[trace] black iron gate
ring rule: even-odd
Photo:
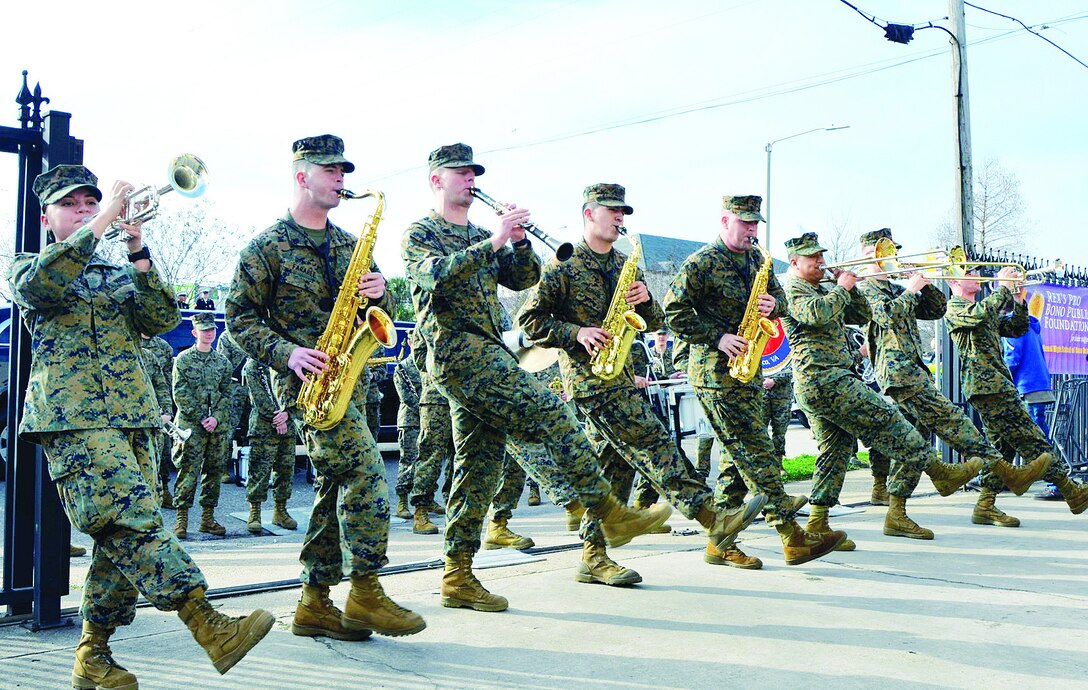
[[[3,574],[0,602],[9,616],[26,617],[34,629],[60,626],[65,623],[61,615],[61,599],[68,591],[70,526],[62,510],[57,492],[49,476],[39,447],[19,439],[15,431],[18,427],[30,370],[30,343],[28,333],[20,327],[18,308],[12,304],[8,390],[6,413],[8,436],[8,455],[4,475],[6,484]],[[16,154],[18,158],[18,189],[15,240],[15,252],[39,252],[44,241],[40,225],[40,206],[31,189],[34,177],[57,164],[82,163],[84,143],[69,134],[70,114],[56,111],[42,115],[41,108],[49,99],[42,97],[39,85],[32,92],[27,85],[27,72],[23,71],[23,83],[17,98],[20,127],[0,127],[0,152]]]

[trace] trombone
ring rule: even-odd
[[[207,167],[200,158],[192,154],[181,154],[173,159],[168,166],[169,183],[161,188],[148,185],[130,192],[126,198],[125,210],[120,218],[112,224],[103,236],[108,239],[123,234],[122,223],[130,225],[143,222],[154,217],[159,209],[159,197],[174,190],[182,197],[193,198],[201,196],[206,190],[208,179]],[[122,239],[129,239],[123,235]]]
[[[944,268],[953,268],[965,259],[965,254],[959,246],[946,250],[942,249],[929,249],[925,251],[902,255],[898,253],[893,241],[885,237],[878,240],[875,246],[873,257],[863,257],[824,266],[825,270],[832,276],[831,270],[860,266],[874,266],[881,270],[871,273],[860,273],[859,278],[894,276],[901,276],[907,273],[920,272]],[[903,261],[903,259],[912,259],[917,257],[925,257],[925,261]],[[943,279],[943,276],[926,275],[931,279]]]

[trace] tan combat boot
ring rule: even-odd
[[[887,476],[881,475],[874,475],[870,503],[874,506],[889,506],[889,497],[887,489]]]
[[[245,656],[270,630],[275,620],[273,614],[258,608],[246,617],[230,617],[216,611],[207,599],[203,588],[198,588],[189,593],[189,598],[178,611],[178,615],[188,628],[196,641],[206,652],[219,673],[224,674]]]
[[[1014,467],[1004,460],[997,461],[989,470],[1001,479],[1008,489],[1016,495],[1023,495],[1033,483],[1043,477],[1053,462],[1053,456],[1049,453],[1042,453],[1036,459],[1025,465],[1018,467]]]
[[[502,548],[509,548],[520,550],[532,548],[536,543],[530,538],[519,535],[507,528],[508,518],[501,518],[497,520],[489,520],[484,542],[484,548],[490,550]]]
[[[575,576],[576,581],[586,583],[596,582],[612,586],[627,586],[636,584],[642,581],[641,576],[635,571],[619,565],[609,557],[604,546],[584,542],[582,559],[579,563]]]
[[[883,533],[888,536],[900,536],[914,539],[931,540],[935,537],[931,530],[921,527],[906,514],[905,508],[906,498],[889,495],[889,505],[883,529]]]
[[[384,592],[376,572],[358,576],[351,576],[352,585],[342,617],[343,626],[351,631],[370,630],[378,634],[395,637],[415,634],[426,628],[426,623],[421,616],[393,602]]]
[[[335,606],[329,596],[330,588],[327,586],[303,584],[301,597],[297,605],[291,629],[293,635],[315,637],[320,636],[349,641],[367,640],[371,635],[372,631],[368,629],[350,630],[344,627],[342,620],[343,613]]]
[[[78,690],[137,690],[138,684],[136,677],[114,661],[108,642],[113,629],[102,627],[84,620],[82,628],[82,634],[75,651],[75,659],[72,676],[72,686]]]
[[[700,508],[696,520],[707,530],[709,539],[718,550],[724,550],[734,542],[740,532],[747,528],[762,511],[767,501],[767,497],[762,494],[756,494],[748,503],[728,512],[715,512],[710,509],[709,502]]]
[[[657,504],[644,511],[632,510],[619,502],[610,494],[601,504],[586,509],[590,514],[600,520],[601,529],[605,534],[608,546],[613,547],[621,546],[631,541],[634,537],[650,533],[655,529],[666,522],[672,511],[671,507],[665,504]]]
[[[445,515],[445,509],[443,506],[432,500],[428,507],[428,512],[433,515]]]
[[[247,524],[247,530],[253,534],[259,534],[264,531],[261,514],[261,503],[255,502],[250,504],[250,509]]]
[[[70,545],[69,557],[80,557],[85,556],[87,552],[86,548],[77,545],[71,544]]]
[[[1020,527],[1020,519],[1006,514],[995,506],[996,491],[986,488],[982,488],[977,502],[973,510],[972,523],[977,524],[1010,527]]]
[[[429,516],[427,507],[423,505],[417,505],[413,517],[413,532],[417,534],[430,535],[437,534],[439,530],[436,525],[432,522]]]
[[[527,505],[532,506],[539,506],[541,503],[541,495],[539,487],[536,485],[529,486],[529,494],[527,500]]]
[[[412,519],[413,515],[412,511],[408,503],[408,499],[406,495],[398,495],[397,505],[395,511],[395,516],[404,520]]]
[[[949,496],[968,482],[977,475],[984,465],[983,459],[972,457],[967,463],[947,463],[934,459],[925,471],[941,496]]]
[[[809,519],[805,527],[805,531],[815,534],[826,534],[832,531],[829,525],[829,507],[825,506],[821,506],[811,505],[809,509],[810,513]],[[856,549],[856,543],[847,537],[841,541],[835,549],[837,551],[852,551]]]
[[[161,498],[160,503],[162,508],[173,508],[173,497],[168,487],[164,484],[161,488]]]
[[[297,521],[292,518],[286,506],[286,501],[276,501],[274,505],[273,524],[288,530],[296,530],[298,526]]]
[[[585,508],[579,500],[577,498],[566,506],[565,505],[567,531],[575,532],[579,530],[582,518],[585,512]]]
[[[833,551],[846,537],[845,533],[840,531],[834,531],[823,534],[813,534],[805,531],[795,520],[775,526],[782,541],[784,558],[787,565],[798,565],[821,557]]]
[[[1055,486],[1056,486],[1073,514],[1081,514],[1088,506],[1088,487],[1075,481],[1067,475],[1054,481]]]
[[[218,536],[222,536],[226,534],[225,527],[216,521],[214,515],[214,507],[210,506],[203,506],[201,521],[198,527],[198,531]]]
[[[704,556],[704,562],[713,565],[724,565],[742,569],[760,569],[763,564],[760,558],[745,554],[735,543],[723,549],[719,549],[712,543],[708,543]]]
[[[184,540],[187,539],[188,514],[189,510],[188,508],[178,508],[176,511],[176,521],[174,531],[176,538],[180,540]]]
[[[441,586],[441,602],[443,606],[453,608],[463,607],[485,612],[498,612],[508,609],[508,600],[504,597],[493,594],[487,591],[471,571],[472,555],[465,553],[457,553],[447,556]]]

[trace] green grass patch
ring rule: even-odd
[[[802,481],[811,479],[813,475],[816,456],[807,454],[803,454],[792,458],[787,458],[783,460],[783,470],[787,475],[785,481],[789,482],[794,481]],[[856,454],[861,465],[868,465],[869,453],[865,451]]]

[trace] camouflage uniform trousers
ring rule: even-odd
[[[181,608],[191,590],[208,586],[203,575],[173,534],[164,527],[158,496],[155,449],[146,430],[95,429],[41,434],[41,443],[47,457],[81,455],[93,459],[84,469],[57,479],[56,484],[64,511],[73,526],[94,539],[91,563],[84,585],[81,614],[84,620],[109,628],[130,624],[134,618],[138,593],[160,610],[171,611]]]
[[[251,437],[246,494],[248,503],[263,503],[266,499],[271,474],[273,488],[273,500],[278,503],[284,503],[291,498],[295,463],[295,437],[293,433]]]
[[[504,351],[492,357],[471,376],[438,381],[439,388],[451,402],[455,448],[453,479],[446,511],[445,554],[476,553],[479,547],[483,520],[498,487],[508,433],[519,441],[540,441],[548,448],[548,455],[527,455],[527,460],[554,463],[554,472],[572,487],[584,505],[590,508],[606,500],[610,492],[606,481],[599,473],[591,446],[570,408],[533,376],[519,367],[513,357]]]
[[[420,404],[419,412],[420,422],[420,431],[418,447],[418,459],[414,464],[410,500],[411,506],[428,505],[433,502],[438,486],[438,480],[443,468],[443,463],[455,454],[450,407],[446,404]]]
[[[398,427],[398,438],[399,452],[397,479],[394,492],[399,496],[407,497],[412,492],[415,468],[420,455],[419,446],[420,429],[416,427]]]
[[[547,495],[553,505],[564,507],[578,499],[577,494],[558,470],[546,446],[541,443],[520,441],[508,436],[507,441],[507,452],[515,453],[522,468],[527,473],[527,481],[535,481]]]
[[[371,403],[369,401],[365,406],[366,422],[372,438],[376,441],[378,438],[380,427],[380,401]]]
[[[199,502],[202,507],[214,507],[218,505],[221,485],[221,476],[225,469],[224,463],[231,444],[231,437],[227,430],[219,427],[209,434],[199,423],[194,425],[191,436],[183,443],[175,444],[174,455],[178,460],[178,469],[175,484],[174,508],[190,508],[193,504],[199,483],[201,495]]]
[[[388,539],[389,505],[384,463],[368,430],[363,412],[353,400],[348,406],[342,421],[331,429],[322,431],[304,424],[301,429],[308,455],[318,475],[314,485],[315,498],[300,558],[303,568],[300,580],[305,584],[334,586],[342,580],[346,559],[350,577],[376,572],[388,562],[386,555]]]
[[[518,504],[526,483],[526,473],[519,463],[516,451],[508,441],[503,463],[501,483],[492,500],[492,520],[510,519]]]
[[[699,436],[697,443],[697,458],[696,467],[697,471],[704,479],[709,477],[711,467],[712,451],[714,440],[713,436]]]
[[[160,494],[164,489],[168,489],[171,472],[174,468],[171,459],[171,437],[163,431],[159,430],[150,430],[153,439],[153,443],[157,449],[157,474],[159,481],[159,490]]]
[[[764,391],[760,386],[749,384],[723,389],[696,387],[696,394],[709,422],[721,444],[723,459],[727,452],[732,461],[729,465],[723,462],[716,492],[716,504],[721,509],[736,508],[743,500],[739,478],[748,490],[766,495],[768,500],[764,512],[768,524],[775,525],[784,524],[794,517],[790,507],[790,498],[785,492],[781,478],[781,461],[775,454],[767,429],[767,423],[764,414]]]
[[[636,471],[649,478],[654,487],[687,518],[694,519],[704,505],[714,503],[712,492],[693,467],[678,451],[673,440],[654,412],[648,400],[636,388],[609,388],[592,396],[577,398],[576,403],[585,414],[591,426],[604,442],[597,444],[598,462],[607,478],[626,487],[630,486],[632,474]],[[604,545],[605,539],[597,520],[584,519],[579,536],[588,543]],[[613,492],[620,501],[626,500],[613,482]]]
[[[1054,452],[1054,448],[1040,427],[1035,424],[1021,399],[1015,394],[996,393],[994,394],[972,396],[969,401],[982,418],[987,435],[994,443],[1007,461],[1012,461],[1017,453],[1027,462],[1031,462],[1043,452]],[[1057,457],[1044,476],[1044,480],[1051,483],[1069,475],[1069,467]]]
[[[916,487],[923,471],[935,457],[932,447],[895,406],[854,376],[846,376],[829,381],[817,380],[798,388],[799,403],[808,416],[819,450],[815,466],[810,500],[813,505],[830,507],[838,503],[849,460],[856,450],[859,437],[885,455],[896,459],[887,484],[889,493],[907,499]]]
[[[790,421],[793,396],[792,377],[787,377],[775,379],[776,385],[769,390],[764,389],[765,405],[765,416],[769,423],[771,429],[770,434],[775,454],[780,460],[785,457],[785,446],[786,434]]]
[[[976,428],[964,412],[945,397],[939,390],[932,386],[927,386],[917,391],[904,391],[900,389],[892,389],[888,392],[908,417],[917,421],[916,426],[933,430],[942,440],[966,458],[978,457],[983,460],[987,469],[995,462],[1002,459],[1001,455]],[[1005,487],[1003,482],[991,472],[985,470],[980,474],[979,481],[982,486],[997,491],[1002,491]]]

